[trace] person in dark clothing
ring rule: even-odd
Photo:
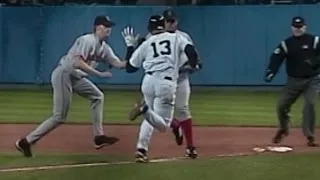
[[[303,119],[302,127],[304,136],[307,138],[307,145],[311,147],[316,146],[314,135],[315,125],[315,106],[318,93],[317,85],[319,84],[320,62],[320,50],[319,37],[306,33],[306,27],[305,20],[301,17],[293,17],[291,25],[292,35],[280,43],[273,52],[270,58],[270,62],[266,70],[265,79],[266,82],[271,82],[283,61],[285,60],[286,72],[288,77],[277,104],[277,114],[280,126],[276,134],[273,139],[273,143],[280,143],[283,138],[289,134],[289,116],[290,108],[296,101],[301,94],[304,98]]]

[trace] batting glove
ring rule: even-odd
[[[128,48],[130,46],[134,46],[136,45],[140,35],[139,34],[135,35],[132,27],[126,27],[121,33]]]
[[[271,82],[273,78],[275,75],[271,70],[267,70],[265,77],[265,82]]]

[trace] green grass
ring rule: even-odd
[[[71,164],[88,163],[109,162],[110,162],[122,160],[130,160],[133,158],[129,159],[128,157],[112,156],[108,156],[101,154],[55,154],[51,153],[41,154],[37,154],[35,158],[24,158],[19,154],[15,153],[9,154],[2,153],[0,157],[0,169],[7,168],[28,167],[40,166],[47,165]]]
[[[219,158],[212,160],[201,159],[194,161],[173,162],[153,164],[135,164],[94,167],[28,172],[0,173],[0,180],[54,180],[58,179],[67,180],[110,179],[133,180],[137,179],[142,180],[146,179],[159,180],[226,180],[279,180],[320,179],[320,164],[314,161],[320,158],[320,154],[314,154],[284,155],[269,155],[245,157]],[[202,125],[276,125],[275,106],[279,92],[222,91],[217,90],[213,91],[193,91],[190,102],[195,124]],[[52,110],[52,95],[50,91],[42,90],[35,90],[24,92],[20,90],[0,90],[0,123],[38,123],[50,115]],[[132,157],[112,157],[101,154],[37,154],[37,158],[27,159],[15,154],[0,154],[0,168],[50,165],[114,161],[123,160],[131,160]],[[127,119],[127,114],[131,107],[138,97],[139,92],[107,90],[105,94],[105,123],[130,123]],[[90,123],[89,102],[75,94],[68,119],[69,123]],[[301,97],[292,108],[291,114],[293,125],[300,125],[300,115],[302,104]],[[319,106],[316,113],[320,112]]]
[[[193,116],[195,120],[194,123],[200,125],[215,125],[219,124],[230,125],[275,125],[276,121],[275,106],[279,92],[261,92],[231,91],[223,91],[216,90],[214,91],[196,91],[192,92],[191,100],[190,104]],[[0,122],[13,123],[36,123],[40,122],[51,115],[52,107],[52,95],[50,91],[42,90],[36,90],[24,92],[20,90],[11,91],[7,90],[0,90]],[[105,103],[104,110],[105,118],[104,123],[132,123],[127,120],[127,115],[132,105],[137,99],[139,92],[133,91],[123,91],[109,90],[105,92]],[[90,123],[89,102],[81,97],[74,95],[73,100],[68,119],[69,123]],[[300,98],[297,103],[293,105],[291,114],[293,125],[300,125],[301,110],[302,104],[302,99]],[[320,109],[317,106],[317,113]]]
[[[250,156],[246,157],[220,158],[212,160],[194,160],[178,162],[172,162],[153,164],[138,164],[118,165],[94,167],[40,171],[28,172],[0,173],[0,179],[11,180],[54,180],[58,179],[65,180],[87,180],[91,179],[100,180],[108,179],[113,180],[119,179],[124,180],[142,180],[146,179],[159,180],[226,180],[224,179],[232,180],[234,179],[239,180],[300,180],[302,179],[315,180],[320,177],[320,163],[318,163],[314,160],[320,158],[320,154],[312,153],[314,154],[284,155],[283,156],[277,155]]]

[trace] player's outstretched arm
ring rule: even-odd
[[[120,59],[114,52],[112,48],[108,45],[104,43],[103,46],[103,52],[102,59],[103,59],[109,63],[112,67],[115,67],[120,69],[124,69],[126,65],[126,61],[124,61],[120,60]]]
[[[107,71],[105,72],[101,72],[96,70],[90,66],[86,63],[85,62],[80,56],[79,59],[78,57],[74,64],[74,67],[82,70],[89,74],[90,74],[102,77],[111,77],[112,75],[111,73]]]
[[[121,69],[124,69],[126,66],[127,61],[125,61],[117,59],[109,59],[109,63],[114,67]]]

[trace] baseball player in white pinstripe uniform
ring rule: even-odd
[[[189,81],[187,74],[189,70],[194,71],[194,68],[191,68],[188,64],[188,59],[185,53],[180,53],[178,59],[178,67],[180,68],[179,75],[177,82],[178,87],[174,90],[179,90],[175,94],[179,99],[175,99],[175,105],[178,117],[172,120],[181,126],[179,124],[183,124],[178,121],[182,119],[186,121],[185,122],[189,121],[190,115],[188,108],[188,102],[190,91]],[[140,128],[139,136],[137,146],[137,153],[136,157],[138,162],[141,161],[145,161],[147,158],[147,153],[149,144],[154,128],[148,121],[143,121]],[[187,148],[186,155],[192,158],[197,158],[197,153],[194,147],[192,143],[192,135],[191,123],[189,123],[190,127],[187,132],[189,136],[187,140]],[[178,129],[173,129],[173,132],[176,137],[176,141],[180,146],[182,144],[183,136],[181,131],[177,132],[180,128]],[[167,33],[170,35],[173,34],[177,34],[178,37],[182,37],[188,41],[188,43],[193,44],[187,36],[180,31],[172,31]],[[125,40],[130,38],[130,33],[132,37],[133,36],[131,28],[131,34],[128,29],[124,31],[124,36]],[[166,21],[165,26],[166,27],[172,26],[172,22]],[[171,13],[171,11],[164,11],[164,16],[167,13]],[[150,36],[150,33],[146,37],[147,40]],[[133,43],[127,43],[127,46],[131,45]],[[181,68],[184,64],[186,68]],[[191,136],[191,141],[188,141],[190,138]]]

